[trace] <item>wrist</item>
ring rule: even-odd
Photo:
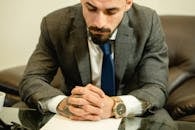
[[[57,106],[57,110],[61,111],[65,110],[63,109],[68,106],[68,98],[67,97],[63,99]]]
[[[65,98],[58,104],[57,109],[57,110],[59,114],[68,118],[73,115],[70,111],[69,109],[68,98]]]

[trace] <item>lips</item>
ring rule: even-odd
[[[105,32],[99,31],[90,30],[91,33],[95,35],[105,35],[109,34],[109,32]]]

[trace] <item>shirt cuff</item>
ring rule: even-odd
[[[47,107],[50,112],[57,113],[57,109],[56,111],[58,105],[63,99],[67,97],[68,96],[63,95],[59,95],[57,96],[52,98],[46,101],[46,103]]]
[[[132,116],[143,114],[142,113],[143,109],[142,108],[142,104],[135,96],[129,95],[125,95],[123,96],[119,96],[125,105],[126,107],[126,116],[129,116],[127,115]]]

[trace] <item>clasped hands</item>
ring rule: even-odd
[[[77,86],[71,91],[71,95],[68,97],[62,100],[58,105],[57,110],[60,115],[64,116],[73,120],[100,120],[105,118],[109,118],[113,116],[112,113],[112,108],[114,104],[114,102],[112,98],[106,95],[105,94],[101,89],[91,84],[89,84],[83,87],[81,86]]]

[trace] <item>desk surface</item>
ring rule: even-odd
[[[39,112],[34,109],[23,109],[8,107],[3,107],[3,108],[0,112],[0,117],[1,121],[0,124],[0,130],[3,128],[1,127],[6,127],[1,125],[3,124],[1,123],[5,123],[7,125],[6,128],[6,130],[38,130],[55,114],[51,114],[43,115],[39,113]]]
[[[54,116],[54,114],[41,115],[40,113],[33,109],[21,109],[8,107],[4,107],[0,112],[0,117],[1,121],[0,124],[0,130],[3,128],[1,127],[5,127],[6,130],[14,130],[18,128],[23,128],[23,130],[38,130]],[[153,115],[148,117],[142,118],[138,117],[130,118],[127,117],[122,119],[122,120],[118,129],[119,130],[175,130],[177,129],[177,125],[163,109],[157,112]],[[4,122],[5,124],[5,125],[3,124]]]

